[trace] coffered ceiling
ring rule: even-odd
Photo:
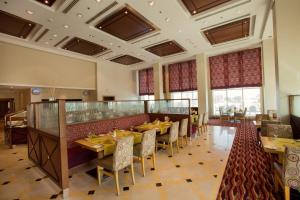
[[[0,0],[0,41],[7,42],[53,52],[64,55],[95,61],[107,60],[121,63],[132,69],[147,67],[154,63],[160,62],[164,64],[190,58],[197,54],[202,53],[212,54],[216,52],[244,47],[260,43],[268,15],[269,5],[270,0],[21,0]],[[231,32],[238,32],[234,38]],[[228,27],[224,33],[223,27]],[[246,20],[247,26],[242,24]],[[238,24],[242,26],[232,26]]]

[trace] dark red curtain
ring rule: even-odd
[[[139,70],[139,95],[150,95],[154,94],[154,81],[153,72],[153,68],[149,68],[147,69]]]
[[[170,92],[183,91],[188,91],[197,90],[197,79],[196,64],[195,60],[190,60],[192,61],[188,61],[179,63],[172,64],[168,66],[169,80],[169,90]]]
[[[258,87],[262,86],[262,78],[261,55],[261,48],[256,48],[254,49],[247,50],[231,53],[215,56],[209,58],[210,70],[210,75],[211,89],[233,88],[240,87]]]

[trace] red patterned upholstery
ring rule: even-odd
[[[239,87],[243,87],[262,86],[262,78],[261,55],[261,48],[256,48],[254,49],[246,50],[238,52],[231,53],[215,56],[209,58],[210,69],[211,89],[234,88]]]
[[[139,115],[138,115],[123,117],[115,119],[109,119],[91,122],[74,124],[70,125],[67,125],[67,141],[68,147],[70,147],[74,146],[74,141],[87,137],[88,133],[99,134],[103,134],[108,133],[108,132],[113,130],[114,127],[120,129],[128,129],[132,126],[135,126],[141,124],[146,121],[148,122],[150,117],[146,114],[141,114]]]

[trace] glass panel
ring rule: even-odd
[[[29,104],[27,107],[27,125],[30,127],[34,128],[34,106],[33,104]]]
[[[66,102],[66,123],[68,124],[84,122],[99,120],[106,119],[116,118],[125,116],[129,116],[144,113],[144,101],[114,101],[110,102]]]
[[[182,97],[181,96],[181,92],[172,92],[171,95],[171,99],[181,99]]]
[[[226,108],[227,106],[227,97],[226,90],[214,90],[212,91],[213,99],[213,114],[216,115],[220,115],[219,109],[222,108]]]
[[[233,110],[239,110],[243,109],[243,93],[241,88],[237,88],[239,89],[227,89],[227,97],[228,105],[228,109]]]
[[[183,99],[181,100],[160,100],[148,101],[148,112],[151,113],[155,113],[172,114],[189,114],[190,107],[189,106],[189,99]]]
[[[247,107],[247,115],[254,116],[257,114],[261,113],[261,99],[260,88],[244,88],[243,92],[244,96],[244,107]]]
[[[47,103],[49,102],[45,103],[36,104],[36,128],[53,135],[59,135],[59,128],[58,109],[58,103],[56,102]]]

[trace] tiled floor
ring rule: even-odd
[[[151,170],[151,160],[146,160],[146,177],[141,177],[140,166],[137,162],[135,166],[135,171],[136,185],[131,185],[130,173],[121,173],[120,180],[121,194],[118,198],[115,194],[115,187],[113,179],[107,180],[102,186],[98,186],[97,180],[84,172],[96,167],[95,162],[71,170],[70,175],[70,190],[69,199],[103,199],[107,200],[114,199],[141,199],[145,200],[166,199],[174,200],[179,199],[191,200],[196,199],[203,199],[208,200],[216,198],[234,137],[236,128],[212,126],[206,134],[200,137],[194,139],[185,147],[181,149],[179,153],[175,153],[173,157],[169,157],[166,151],[162,150],[157,153],[157,170]],[[0,199],[28,199],[32,200],[37,199],[49,199],[51,198],[62,199],[59,188],[36,167],[27,159],[27,150],[25,145],[20,145],[13,149],[7,149],[7,147],[1,144],[0,149]]]

